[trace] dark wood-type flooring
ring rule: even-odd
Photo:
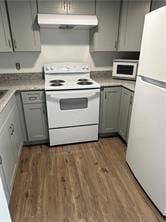
[[[119,138],[108,138],[104,139],[100,139],[99,142],[62,146],[55,148],[50,148],[45,145],[38,146],[24,147],[21,155],[21,159],[17,173],[12,194],[10,205],[11,214],[14,222],[157,222],[166,221],[157,210],[140,187],[130,170],[125,160],[126,147]]]

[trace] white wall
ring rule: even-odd
[[[41,29],[41,37],[42,49],[40,54],[35,52],[31,53],[0,53],[0,73],[25,72],[41,72],[43,64],[53,62],[67,61],[68,62],[72,61],[79,62],[88,62],[91,64],[92,70],[110,70],[112,66],[112,60],[115,58],[137,58],[138,54],[136,53],[95,53],[91,54],[89,51],[89,30],[80,30],[76,29],[70,30],[48,29]],[[16,62],[19,62],[21,65],[21,70],[19,71],[16,70],[15,65]]]

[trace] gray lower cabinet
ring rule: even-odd
[[[13,184],[14,179],[17,166],[22,145],[22,135],[18,111],[16,103],[15,97],[12,97],[12,98],[7,105],[0,115],[0,120],[3,124],[1,125],[0,132],[0,155],[1,157],[4,174],[5,180],[7,185],[8,186],[4,189],[10,193],[7,196],[8,201],[12,190]]]
[[[41,49],[39,28],[37,24],[37,8],[36,1],[32,0],[20,0],[22,1],[16,0],[7,0],[7,3],[11,28],[13,43],[14,52],[15,51],[40,51]]]
[[[31,143],[35,142],[37,143],[48,140],[48,130],[47,119],[46,106],[44,98],[44,92],[42,91],[30,91],[28,92],[23,92],[21,93],[22,97],[23,105],[25,119],[26,131],[27,129],[28,142]]]
[[[121,137],[127,142],[128,140],[128,135],[130,123],[131,115],[132,106],[133,98],[133,92],[124,88],[122,88],[121,97],[120,107],[119,124],[118,131]]]
[[[132,104],[134,93],[131,91],[123,87],[105,87],[107,88],[102,88],[101,93],[100,118],[99,131],[100,137],[118,134],[127,142],[130,123],[131,114],[132,108]]]
[[[2,0],[0,2],[0,52],[9,52],[13,51],[12,46],[10,33],[9,28],[9,24],[7,14],[5,2],[6,1]]]
[[[149,12],[151,4],[151,0],[124,0],[122,1],[121,10],[120,22],[119,31],[118,50],[119,51],[140,51],[143,29],[145,14]]]
[[[43,0],[38,0],[38,9],[39,13],[47,13],[64,14],[71,14],[86,15],[84,14],[94,15],[95,13],[95,0],[47,0],[49,1]]]
[[[91,30],[90,37],[90,49],[93,53],[93,51],[99,51],[97,52],[104,51],[115,51],[117,50],[118,30],[119,23],[120,5],[120,0],[113,1],[111,0],[97,0],[96,3],[96,14],[98,18],[99,22],[99,24],[97,28]]]
[[[161,7],[166,6],[166,0],[152,0],[151,8],[151,12],[152,11]]]
[[[99,132],[101,136],[108,135],[113,133],[117,133],[118,129],[119,111],[120,105],[121,91],[121,87],[110,87],[106,88],[103,88],[101,91],[101,99],[100,122],[100,127]]]

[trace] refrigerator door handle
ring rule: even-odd
[[[159,87],[162,88],[166,89],[166,82],[164,82],[157,80],[144,76],[141,76],[140,74],[141,81],[154,85]]]

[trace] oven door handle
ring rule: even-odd
[[[91,93],[84,93],[86,94],[80,93],[82,94],[64,93],[64,94],[62,93],[58,95],[50,94],[45,94],[47,95],[47,99],[48,98],[56,100],[69,99],[85,98],[85,97],[89,99],[99,97],[100,93],[101,92],[95,92]]]

